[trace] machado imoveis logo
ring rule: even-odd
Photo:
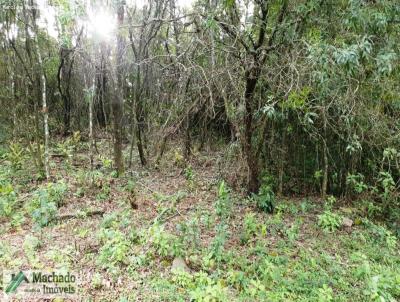
[[[72,272],[58,271],[21,271],[17,272],[7,271],[3,271],[3,290],[5,298],[11,298],[16,297],[20,298],[29,297],[47,298],[64,297],[71,297],[76,296],[78,289],[78,275]]]

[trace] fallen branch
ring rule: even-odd
[[[54,219],[60,221],[75,218],[83,218],[95,216],[99,215],[103,216],[105,212],[102,210],[94,210],[94,211],[79,213],[69,214],[64,214],[56,216]]]

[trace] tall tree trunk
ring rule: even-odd
[[[144,153],[143,140],[142,135],[143,137],[143,126],[144,122],[142,104],[138,104],[137,107],[136,115],[137,119],[136,136],[137,144],[139,155],[142,166],[144,166],[147,164],[145,155]],[[141,103],[140,99],[139,101],[138,99],[138,103]]]
[[[254,94],[256,86],[260,77],[262,66],[265,62],[269,51],[273,50],[273,45],[279,28],[283,21],[288,5],[288,0],[283,0],[276,21],[268,40],[267,42],[266,39],[269,9],[269,1],[258,1],[259,9],[260,13],[259,18],[254,18],[252,27],[259,30],[253,32],[258,32],[258,36],[253,43],[249,44],[239,37],[239,43],[244,46],[250,61],[245,63],[250,65],[246,69],[244,78],[245,82],[244,104],[245,110],[243,121],[244,131],[241,140],[248,170],[248,193],[254,193],[258,192],[260,185],[259,176],[260,172],[258,155],[252,144],[254,129],[253,121],[254,101]],[[217,18],[215,18],[225,32],[234,39],[238,39],[237,33]],[[231,14],[231,21],[239,23],[237,16]],[[264,46],[267,46],[267,50],[261,51]]]
[[[285,158],[286,152],[285,147],[286,149],[286,132],[284,129],[282,136],[281,146],[280,151],[279,162],[278,181],[278,195],[281,196],[282,196],[283,192],[283,181],[285,162]]]
[[[68,135],[70,132],[71,108],[70,84],[70,80],[72,71],[73,60],[70,62],[69,54],[69,50],[62,46],[61,45],[60,54],[60,64],[58,69],[57,78],[58,89],[62,99],[63,103],[63,114],[64,130],[63,128],[64,135]],[[66,84],[66,87],[63,85]]]
[[[140,70],[140,66],[138,66],[137,78],[136,81],[135,100],[134,104],[135,103],[136,129],[136,139],[139,156],[142,166],[144,166],[147,164],[145,154],[144,155],[143,139],[144,117],[144,113],[143,102],[141,99],[141,89]]]
[[[38,27],[36,23],[36,14],[35,10],[32,10],[33,14],[32,13],[33,21],[33,26],[35,30],[35,35],[34,40],[36,53],[38,61],[38,69],[40,77],[41,94],[42,106],[43,119],[44,127],[44,163],[45,169],[46,179],[50,179],[49,155],[49,136],[48,115],[48,111],[46,95],[46,80],[44,70],[42,57],[40,51],[38,37],[39,32]]]
[[[95,95],[96,79],[96,74],[93,75],[92,84],[92,92],[89,99],[89,130],[90,150],[90,165],[92,171],[93,169],[93,157],[95,144],[94,143],[93,124],[93,100],[96,94]]]
[[[32,39],[30,33],[30,21],[31,15],[27,12],[26,6],[23,1],[22,8],[24,20],[25,38],[25,48],[30,64],[30,69],[26,66],[21,56],[18,52],[15,44],[11,41],[11,45],[15,52],[26,73],[26,78],[28,82],[25,86],[25,96],[28,101],[29,99],[29,109],[34,112],[34,129],[33,134],[31,138],[36,144],[30,143],[29,147],[32,152],[34,159],[35,165],[38,171],[42,172],[44,166],[42,157],[41,140],[41,132],[39,122],[40,119],[38,107],[40,103],[40,89],[37,90],[38,94],[37,97],[30,92],[34,91],[34,87],[40,87],[40,78],[34,67],[34,66],[38,64],[34,62],[32,50],[31,45]]]
[[[252,145],[253,131],[253,97],[255,89],[258,80],[260,69],[257,67],[246,71],[246,85],[244,98],[245,106],[244,124],[245,130],[244,128],[243,147],[248,170],[248,193],[257,193],[259,189],[260,185],[259,178],[259,168],[258,163],[257,156],[254,149]]]
[[[324,134],[323,139],[323,153],[324,171],[322,185],[322,196],[324,200],[326,198],[328,179],[328,169],[329,169],[327,149],[327,123],[326,110],[324,107],[323,112],[323,130]]]
[[[13,122],[13,137],[14,139],[17,135],[17,101],[15,85],[15,80],[14,69],[12,68],[11,67],[9,72],[10,74],[11,89],[10,94],[10,98],[12,106]],[[11,61],[13,62],[12,58]]]
[[[105,89],[107,84],[106,71],[105,73],[104,62],[104,54],[102,49],[101,51],[101,56],[100,61],[99,70],[96,83],[97,86],[96,89],[97,96],[96,97],[97,100],[96,105],[96,111],[97,119],[98,123],[101,128],[105,128],[107,125],[107,117],[106,115],[107,113],[105,105]]]
[[[133,152],[135,141],[134,130],[135,132],[135,124],[134,119],[135,117],[133,116],[131,120],[131,138],[130,145],[129,156],[128,167],[131,168],[133,156]]]
[[[185,160],[189,160],[191,153],[191,139],[190,128],[191,124],[190,123],[190,112],[189,112],[186,117],[185,134],[185,146],[184,156]]]
[[[124,19],[124,5],[122,1],[119,1],[117,13],[118,30],[117,41],[117,85],[118,89],[117,96],[113,98],[112,105],[113,117],[114,151],[114,163],[118,173],[119,174],[123,173],[124,169],[123,157],[122,152],[122,129],[123,107],[123,70],[122,66],[123,60],[123,45],[124,40],[121,31],[123,25]]]

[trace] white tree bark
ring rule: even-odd
[[[93,100],[95,96],[95,84],[96,74],[94,74],[92,80],[91,94],[89,98],[89,127],[90,153],[90,162],[91,170],[93,170],[93,164],[94,144],[93,125]]]
[[[38,33],[39,33],[37,25],[35,19],[33,19],[33,23],[35,31],[35,35],[34,40],[35,48],[38,61],[38,69],[40,73],[41,90],[42,102],[42,109],[44,125],[44,136],[45,140],[44,145],[44,164],[45,168],[46,180],[50,178],[49,155],[49,135],[48,116],[48,112],[46,94],[46,80],[44,70],[42,57],[40,51],[38,39]]]
[[[15,79],[14,72],[13,68],[10,68],[10,72],[11,88],[11,95],[10,100],[12,101],[13,119],[13,137],[15,138],[17,134],[17,115],[16,113],[17,109],[17,105],[15,95]]]

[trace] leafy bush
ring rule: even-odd
[[[329,302],[333,301],[333,292],[332,288],[328,286],[325,284],[323,284],[323,287],[318,289],[318,302]]]
[[[187,193],[183,191],[179,191],[174,194],[170,195],[166,195],[156,192],[153,195],[154,197],[157,201],[157,209],[158,215],[155,220],[156,222],[160,222],[165,221],[163,220],[167,218],[167,216],[173,214],[176,210],[176,205],[181,202],[183,198],[187,197]]]
[[[398,301],[397,298],[400,298],[400,274],[395,275],[390,273],[383,273],[370,277],[367,284],[367,288],[365,292],[370,298],[370,301],[387,301],[392,302]]]
[[[232,204],[232,200],[231,200],[229,188],[227,186],[224,181],[221,181],[218,188],[218,197],[215,203],[215,207],[216,213],[219,217],[229,217],[231,212]]]
[[[0,217],[2,216],[7,217],[11,217],[14,213],[14,212],[16,205],[16,194],[11,184],[7,184],[5,185],[0,185]]]
[[[244,229],[246,234],[250,236],[253,236],[257,234],[258,226],[255,215],[253,213],[249,213],[248,215],[247,213],[244,219]]]
[[[363,219],[363,223],[368,229],[371,233],[374,241],[379,244],[383,244],[390,249],[394,249],[395,248],[397,244],[397,240],[396,236],[393,235],[393,233],[383,226],[375,224],[371,222],[367,219]]]
[[[228,290],[221,280],[214,280],[205,273],[203,271],[199,273],[195,274],[193,288],[189,293],[191,301],[204,302],[210,301],[219,302],[228,301]]]
[[[186,222],[183,222],[177,225],[177,229],[180,233],[178,235],[179,239],[186,248],[190,248],[191,247],[195,249],[199,247],[200,239],[199,219],[198,219],[193,218]]]
[[[334,213],[329,210],[325,210],[324,213],[318,216],[318,225],[325,231],[329,232],[333,232],[338,229],[341,225],[342,221],[342,217],[339,215]]]
[[[184,157],[180,152],[179,150],[176,150],[174,154],[174,162],[176,166],[180,168],[184,168],[186,164]]]
[[[394,203],[395,202],[395,198],[394,193],[395,193],[396,185],[391,174],[388,172],[380,172],[378,181],[382,190],[381,189],[381,194],[380,194],[386,206],[390,206],[389,205]]]
[[[105,268],[112,270],[118,265],[126,263],[129,252],[131,249],[131,242],[127,238],[125,234],[118,230],[108,229],[102,229],[99,236],[101,243],[103,244],[99,251],[99,255],[97,261],[98,264]]]
[[[245,215],[244,219],[243,230],[240,236],[241,245],[242,244],[244,244],[248,242],[251,238],[252,237],[257,236],[260,234],[264,237],[267,233],[267,225],[263,224],[257,222],[256,217],[254,213],[249,213]]]
[[[355,193],[359,194],[367,190],[368,190],[369,186],[364,182],[364,177],[362,174],[358,173],[356,174],[349,174],[346,179],[346,183]]]
[[[109,158],[103,155],[100,155],[99,158],[101,162],[103,167],[107,169],[110,169],[112,167],[112,163],[113,163],[112,159]]]
[[[47,191],[51,200],[52,201],[56,203],[57,207],[59,207],[63,205],[63,200],[68,188],[67,184],[63,181],[62,180],[56,183],[51,183],[47,184]]]
[[[167,257],[183,256],[184,250],[181,241],[174,235],[166,232],[162,226],[155,224],[150,230],[150,234],[152,241],[153,245],[160,256]]]
[[[262,298],[262,296],[264,296],[266,292],[266,288],[264,284],[259,280],[250,280],[249,284],[246,290],[246,293],[253,298]]]
[[[79,131],[77,131],[73,133],[73,135],[68,138],[64,141],[57,144],[56,147],[56,152],[65,157],[69,163],[71,159],[72,160],[78,147],[79,143],[81,140],[81,135]]]
[[[300,220],[296,220],[295,223],[292,224],[290,228],[288,228],[285,230],[285,234],[288,238],[290,242],[292,242],[296,240],[299,236],[300,226],[301,226],[301,222]]]
[[[193,282],[194,276],[187,272],[181,269],[174,269],[172,272],[172,279],[173,283],[185,288],[193,287]]]
[[[359,207],[363,213],[367,217],[371,218],[378,215],[382,213],[382,207],[378,205],[370,200],[366,200],[364,199],[360,201],[360,203]]]
[[[217,280],[211,277],[206,273],[202,271],[192,274],[179,270],[173,272],[171,276],[171,280],[173,284],[177,285],[181,288],[187,289],[190,297],[190,301],[207,302],[207,301],[220,302],[228,301],[229,297],[229,292],[224,280],[218,279]]]
[[[253,195],[253,199],[255,200],[257,208],[262,211],[268,213],[273,213],[275,205],[275,195],[273,189],[272,181],[270,177],[264,175],[262,183],[258,194]]]
[[[35,224],[41,227],[47,226],[54,218],[57,212],[57,207],[55,202],[49,201],[49,197],[47,191],[43,190],[39,190],[36,194],[36,197],[32,201],[29,206],[29,211]]]
[[[25,254],[29,261],[31,265],[35,266],[39,263],[38,259],[38,255],[37,250],[41,247],[42,243],[39,238],[36,237],[31,235],[27,235],[24,240],[23,247]]]
[[[107,269],[110,273],[115,274],[118,272],[119,266],[127,264],[131,258],[132,254],[133,245],[137,243],[139,239],[139,237],[135,229],[132,228],[129,214],[126,210],[121,212],[115,212],[105,215],[100,225],[100,229],[97,235],[97,237],[100,241],[101,246],[99,250],[99,255],[97,259],[97,264],[103,268]]]
[[[18,170],[22,168],[22,164],[24,159],[24,154],[25,152],[23,147],[18,143],[11,143],[9,146],[9,150],[6,154],[6,158],[11,162],[11,165],[13,169]]]
[[[7,151],[1,144],[0,146],[0,159],[5,159],[6,157]]]
[[[214,259],[218,262],[219,262],[227,255],[224,255],[224,247],[227,237],[227,225],[223,222],[222,222],[216,226],[216,235],[213,240],[210,246],[209,253],[206,258],[210,259]]]
[[[190,296],[192,301],[205,302],[212,301],[219,302],[219,301],[223,302],[228,300],[228,292],[226,287],[225,287],[220,283],[215,283],[217,284],[213,284],[202,287],[198,287],[190,292]]]
[[[67,185],[62,181],[56,183],[50,183],[45,187],[40,188],[34,192],[34,196],[28,205],[28,211],[31,215],[34,222],[37,226],[42,227],[47,226],[56,216],[58,207],[62,205],[62,202],[67,189]]]
[[[105,185],[104,183],[100,191],[96,196],[96,200],[101,201],[105,201],[109,199],[111,192],[111,188],[110,184],[106,183]]]
[[[191,165],[188,165],[184,170],[184,175],[187,181],[192,182],[193,182],[194,178],[194,173],[193,169]]]
[[[388,220],[388,224],[391,224],[391,214],[399,208],[400,204],[400,196],[398,192],[398,187],[399,163],[400,153],[394,148],[386,148],[383,152],[383,157],[379,164],[379,171],[377,165],[374,169],[374,171],[378,176],[374,178],[371,178],[371,184],[366,184],[364,175],[359,173],[355,174],[349,174],[346,181],[347,185],[352,188],[354,192],[359,194],[364,192],[369,194],[367,195],[371,201],[368,205],[367,213],[369,217],[379,214],[384,214]],[[396,229],[396,224],[392,224]]]
[[[6,241],[0,241],[0,265],[2,265],[2,267],[6,267],[6,263],[7,264],[12,261],[12,254],[11,246],[6,243]]]

